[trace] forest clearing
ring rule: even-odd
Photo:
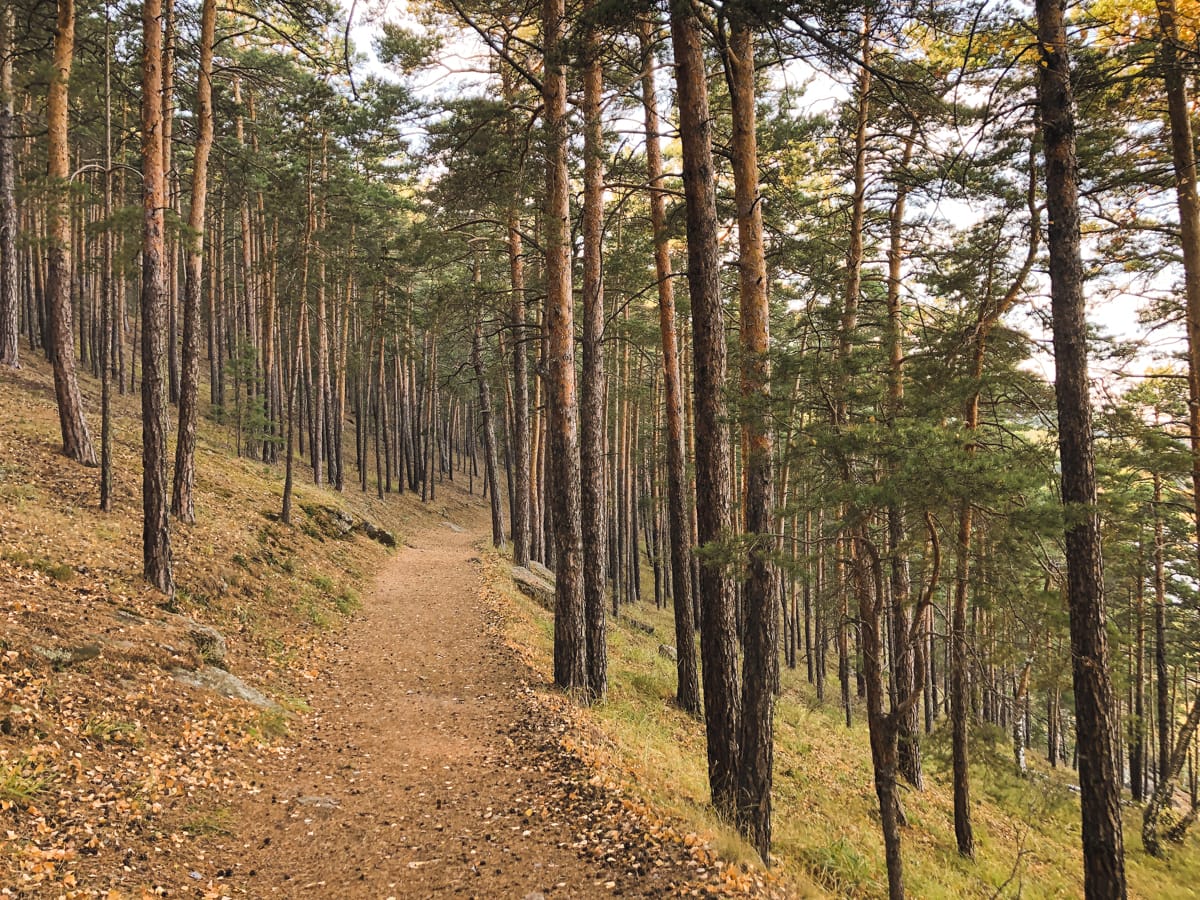
[[[719,0],[5,0],[0,10],[0,686],[0,896],[506,896],[1191,897],[1200,892],[1200,600],[1200,217],[1194,127],[1200,8],[1193,0],[1037,0],[1033,3]]]

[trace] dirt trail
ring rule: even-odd
[[[443,895],[497,898],[537,896],[662,895],[662,888],[616,886],[600,867],[571,849],[575,834],[565,816],[525,816],[557,777],[544,766],[522,766],[509,732],[524,712],[520,693],[527,674],[489,631],[475,547],[487,526],[479,506],[458,510],[459,522],[443,522],[408,538],[378,577],[359,617],[335,638],[334,663],[319,677],[310,699],[313,711],[293,726],[296,751],[283,761],[268,764],[263,793],[237,813],[236,837],[223,842],[231,868],[226,886],[254,897],[398,898]]]

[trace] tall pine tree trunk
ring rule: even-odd
[[[18,264],[16,241],[18,222],[15,189],[15,130],[13,86],[13,58],[15,47],[14,31],[15,25],[13,7],[7,3],[0,13],[0,366],[19,368],[19,331],[17,278]]]
[[[513,406],[511,443],[513,455],[512,538],[514,564],[527,567],[530,559],[531,535],[531,466],[528,355],[525,325],[525,288],[523,248],[515,204],[508,213],[507,238],[510,268],[510,317],[513,344],[512,359],[513,372],[512,397]]]
[[[1068,606],[1077,719],[1085,893],[1088,898],[1125,898],[1126,886],[1120,804],[1120,774],[1116,766],[1116,703],[1110,678],[1103,591],[1103,579],[1088,374],[1085,309],[1081,255],[1074,108],[1065,22],[1065,0],[1036,0],[1040,59],[1038,93],[1043,130],[1049,242],[1049,262],[1062,496],[1068,514],[1065,531]]]
[[[773,512],[772,443],[770,406],[769,303],[758,172],[755,106],[753,37],[746,14],[733,14],[724,54],[733,123],[732,152],[739,245],[738,263],[741,349],[741,400],[745,453],[744,530],[749,542],[749,558],[743,586],[745,630],[736,816],[739,827],[769,865],[771,840],[771,791],[773,771],[773,731],[778,637],[774,572],[771,555],[775,547]]]
[[[684,442],[683,395],[678,344],[673,275],[670,257],[665,198],[663,192],[663,162],[660,141],[652,40],[653,28],[650,19],[643,19],[639,26],[639,36],[643,58],[642,83],[646,133],[647,180],[650,187],[650,212],[654,238],[656,275],[658,286],[660,334],[662,344],[667,451],[668,511],[672,593],[677,655],[677,704],[688,713],[698,716],[701,710],[695,645],[691,567],[691,515],[686,496],[687,473]]]
[[[76,370],[72,304],[70,295],[72,275],[71,248],[71,220],[68,203],[70,153],[68,139],[69,116],[68,89],[74,54],[75,0],[58,0],[52,69],[47,98],[47,133],[48,177],[51,193],[47,211],[48,262],[46,276],[46,304],[48,308],[48,351],[52,363],[64,454],[87,466],[96,466],[96,456],[85,418]]]
[[[571,282],[572,257],[570,239],[569,187],[567,165],[567,125],[564,29],[564,0],[543,0],[543,38],[545,57],[543,95],[545,109],[547,190],[545,215],[547,368],[548,372],[550,462],[552,489],[549,505],[552,511],[556,584],[554,658],[555,684],[570,692],[588,690],[586,632],[582,572],[582,539],[578,421],[578,401],[575,379],[573,305]]]
[[[111,224],[113,209],[113,157],[111,68],[113,48],[109,10],[105,6],[104,49],[104,150],[103,205],[104,227],[101,235],[102,247],[102,264],[100,293],[101,311],[100,348],[101,401],[101,438],[99,504],[101,511],[111,512],[113,479],[112,462],[111,367],[113,343],[109,336],[115,331],[112,318],[114,304],[113,292],[114,236]]]
[[[1185,279],[1185,316],[1187,327],[1189,402],[1189,434],[1192,460],[1194,519],[1200,526],[1200,197],[1197,190],[1197,170],[1190,104],[1187,91],[1186,72],[1181,64],[1175,0],[1157,0],[1162,48],[1164,78],[1167,97]],[[1161,852],[1157,831],[1162,810],[1169,807],[1175,784],[1186,758],[1186,749],[1200,720],[1200,700],[1199,696],[1177,737],[1175,750],[1167,754],[1168,741],[1161,738],[1159,779],[1143,818],[1143,842],[1148,852],[1157,855]],[[1160,730],[1166,724],[1160,703]]]
[[[887,416],[893,428],[904,409],[904,330],[901,294],[902,278],[904,220],[908,190],[907,180],[919,124],[914,120],[906,137],[896,183],[896,195],[889,216],[888,268],[886,285],[887,319],[886,340],[889,358]],[[913,645],[906,639],[909,628],[908,608],[911,598],[911,579],[905,546],[907,537],[903,510],[898,502],[892,501],[887,506],[888,552],[890,559],[891,611],[890,615],[893,653],[893,694],[909,691],[917,674],[913,662]],[[910,785],[920,790],[923,786],[917,705],[897,723],[898,751],[897,765],[900,773]]]
[[[206,213],[208,163],[213,141],[212,75],[216,9],[215,0],[204,0],[201,9],[198,80],[195,118],[197,133],[193,161],[191,207],[189,211],[183,309],[183,338],[178,430],[172,496],[172,513],[184,523],[194,523],[195,452],[199,379],[200,329],[200,309]]]
[[[168,516],[166,384],[163,371],[167,317],[167,296],[164,278],[165,264],[164,210],[166,203],[163,163],[163,117],[160,96],[162,85],[162,61],[161,0],[143,0],[143,55],[142,144],[144,193],[141,310],[143,481],[143,548],[144,576],[159,590],[171,596],[174,590]]]
[[[720,266],[708,91],[699,20],[690,0],[670,0],[671,33],[675,56],[688,244],[688,278],[692,310],[697,536],[700,547],[713,551],[729,537],[732,486],[729,464],[729,439],[724,396],[727,358],[719,277]],[[739,695],[733,582],[719,554],[710,554],[700,560],[698,590],[709,779],[713,803],[720,813],[732,816],[736,807],[738,775]]]
[[[603,346],[605,316],[602,266],[603,212],[603,138],[600,111],[603,80],[598,29],[588,24],[584,39],[583,105],[584,135],[583,261],[583,354],[580,400],[582,537],[583,541],[583,577],[587,640],[588,689],[592,700],[603,700],[607,691],[607,661],[605,624],[605,563],[607,555],[605,471],[604,361]]]

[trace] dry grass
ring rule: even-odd
[[[1005,738],[991,746],[983,733],[973,742],[973,797],[978,861],[960,859],[955,846],[947,735],[937,730],[925,745],[926,790],[903,795],[910,826],[903,833],[906,882],[910,896],[923,898],[1082,897],[1081,853],[1078,842],[1079,799],[1070,789],[1075,773],[1050,769],[1036,752],[1030,752],[1031,776],[1022,779],[1014,774]],[[776,723],[775,841],[776,873],[797,896],[885,897],[886,875],[863,711],[855,710],[856,725],[846,730],[838,707],[818,704],[802,670],[785,670]],[[609,652],[609,702],[586,713],[613,745],[613,766],[630,771],[639,791],[656,805],[709,833],[727,858],[750,861],[757,856],[712,814],[708,799],[703,727],[673,707],[674,663],[658,654],[658,644],[675,642],[671,612],[643,604],[629,609],[629,615],[655,628],[649,636],[619,620],[611,624]],[[1127,860],[1131,896],[1149,899],[1200,897],[1200,839],[1193,835],[1164,862],[1143,853],[1137,833],[1141,811],[1127,808]],[[512,589],[503,560],[494,557],[488,570],[494,587],[509,600],[509,639],[548,679],[552,649],[552,623],[548,614]]]
[[[303,508],[338,507],[402,536],[406,528],[440,518],[441,508],[425,509],[408,495],[380,500],[351,486],[344,495],[310,486],[308,468],[298,465],[294,525],[279,523],[283,468],[235,456],[233,435],[223,426],[202,419],[197,452],[196,526],[172,526],[172,546],[178,591],[173,608],[141,579],[140,414],[137,396],[114,396],[115,508],[108,514],[98,510],[98,470],[82,468],[61,456],[51,375],[44,362],[27,356],[19,372],[0,371],[0,661],[0,836],[0,885],[17,885],[28,894],[90,896],[110,888],[135,896],[157,889],[194,895],[193,862],[213,828],[199,827],[228,805],[230,793],[255,790],[245,773],[255,755],[280,752],[289,717],[306,712],[305,692],[326,647],[325,630],[339,625],[359,607],[362,587],[388,554],[380,544],[358,535],[332,537]],[[216,627],[229,641],[225,666],[290,711],[285,715],[188,689],[171,679],[170,669],[209,663],[187,639],[179,614]],[[90,427],[98,437],[98,385],[82,377]]]

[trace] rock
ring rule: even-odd
[[[555,587],[552,581],[547,580],[528,568],[515,566],[512,569],[512,576],[515,584],[520,591],[548,610],[554,610],[555,594]]]
[[[621,618],[628,626],[638,631],[648,635],[654,635],[655,631],[654,627],[629,616],[626,615]]]
[[[556,577],[554,572],[539,562],[531,560],[529,564],[529,568],[532,572],[553,585],[556,581]]]
[[[44,658],[56,668],[63,668],[98,657],[101,652],[101,647],[95,643],[72,648],[48,648],[36,645],[32,647],[33,652]]]
[[[300,805],[314,807],[320,809],[335,809],[340,807],[340,802],[336,798],[325,796],[300,796],[295,801]]]
[[[121,622],[126,624],[143,626],[149,624],[149,620],[132,610],[124,607],[120,607],[115,614],[116,619]]]
[[[195,646],[202,660],[210,665],[225,668],[227,649],[226,639],[222,633],[213,627],[200,623],[190,618],[182,616],[178,618],[184,626],[188,637]]]
[[[397,543],[395,535],[389,531],[383,529],[364,519],[356,527],[369,537],[384,546],[391,548],[396,547]]]
[[[658,649],[659,655],[670,660],[675,661],[677,660],[677,651],[675,647],[667,644],[659,644]]]
[[[194,671],[176,667],[172,672],[172,676],[181,683],[193,687],[209,690],[231,699],[241,700],[261,708],[276,711],[282,711],[282,707],[231,673],[213,666],[206,666]]]
[[[352,532],[355,527],[354,518],[347,512],[337,507],[311,504],[302,507],[311,520],[318,531],[327,536],[337,538],[344,537]]]

